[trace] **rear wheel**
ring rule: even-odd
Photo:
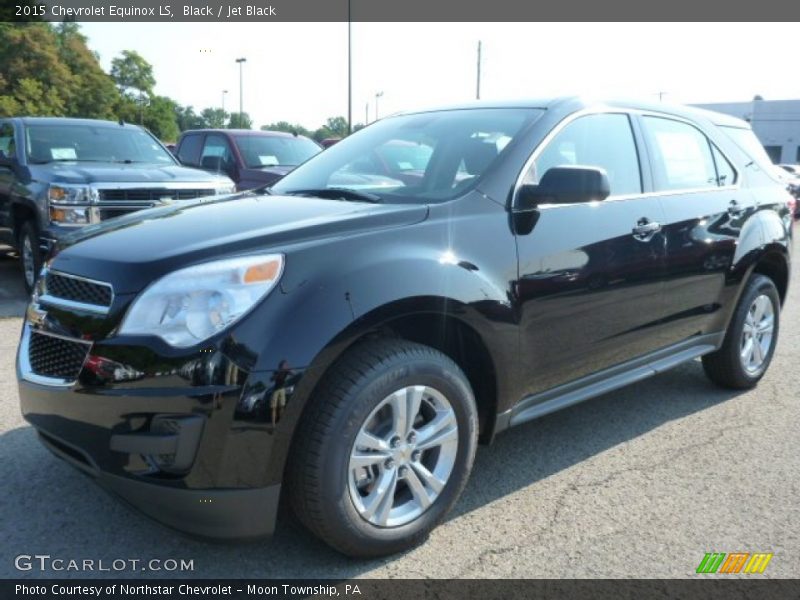
[[[40,247],[40,240],[37,229],[33,221],[27,220],[20,229],[18,239],[18,247],[23,276],[25,287],[28,293],[32,292],[42,265],[42,259]]]
[[[777,341],[779,329],[780,300],[778,292],[772,280],[765,276],[755,273],[748,283],[740,299],[721,348],[715,352],[703,357],[703,365],[706,373],[710,379],[721,386],[736,389],[746,389],[755,386],[765,373],[771,361]]]
[[[331,546],[349,556],[372,557],[394,553],[418,544],[442,520],[461,493],[471,469],[477,443],[477,418],[473,395],[467,379],[455,363],[433,348],[401,340],[380,340],[364,343],[347,352],[321,383],[297,431],[287,474],[292,504],[302,523]]]

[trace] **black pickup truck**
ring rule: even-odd
[[[32,289],[44,258],[56,242],[75,229],[148,207],[232,192],[235,186],[227,177],[181,166],[154,136],[139,126],[106,121],[59,118],[10,118],[0,120],[0,244],[8,244],[17,248],[21,257],[26,287]]]

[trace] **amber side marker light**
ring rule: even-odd
[[[280,261],[278,260],[271,261],[251,266],[246,270],[243,278],[243,282],[248,284],[272,281],[277,277],[280,266]]]

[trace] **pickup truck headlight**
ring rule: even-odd
[[[279,253],[220,260],[201,264],[176,271],[163,277],[145,289],[129,308],[119,331],[119,335],[155,335],[174,347],[183,348],[195,345],[209,338],[240,319],[276,285],[283,271],[284,259]]]
[[[71,184],[51,184],[48,188],[49,213],[51,222],[68,226],[83,226],[93,222],[93,212],[89,205],[97,203],[98,191],[90,186]]]
[[[89,186],[72,184],[51,184],[48,189],[48,199],[51,204],[60,205],[82,205],[96,203],[99,197],[97,190]]]

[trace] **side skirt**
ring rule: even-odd
[[[713,334],[700,335],[633,360],[604,370],[563,385],[526,397],[511,409],[497,416],[495,433],[573,405],[660,373],[714,351],[720,347],[724,339],[724,331]]]

